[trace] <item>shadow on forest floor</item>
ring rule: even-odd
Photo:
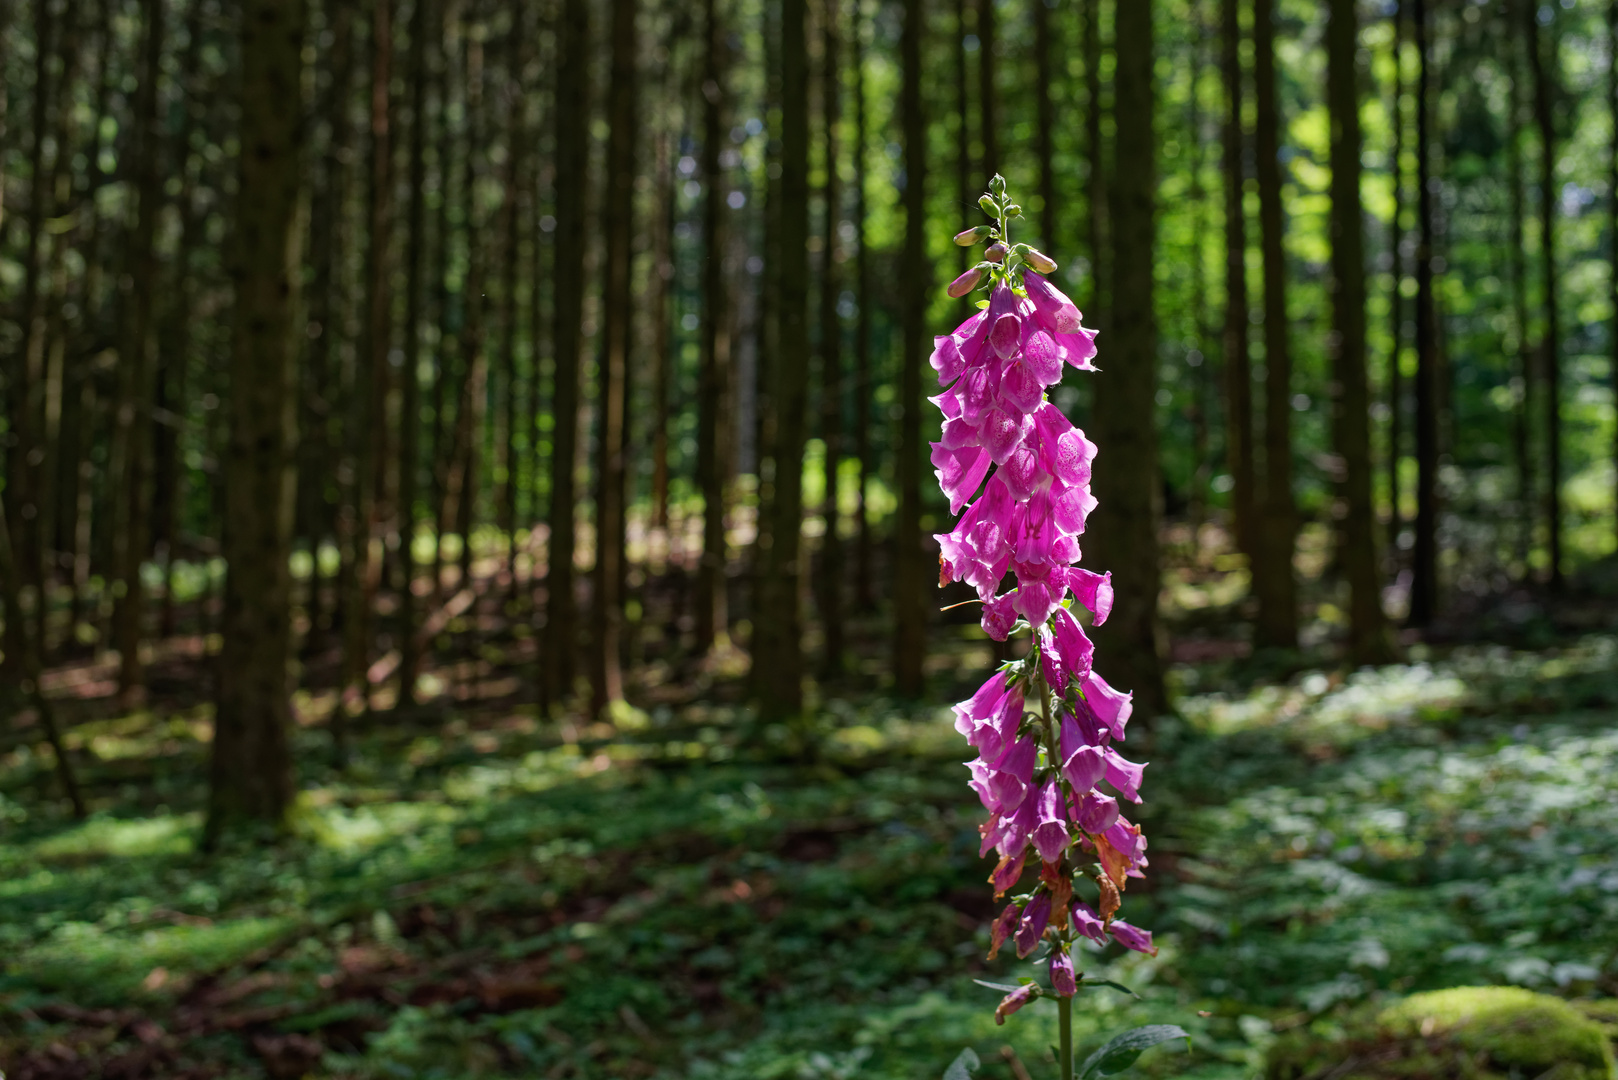
[[[271,851],[196,851],[208,724],[205,708],[87,720],[73,730],[97,813],[74,825],[49,801],[49,761],[21,746],[0,761],[0,1067],[11,1080],[77,1077],[435,1077],[508,1076],[884,1077],[938,1075],[962,1045],[975,1045],[994,1079],[1047,1072],[1054,1008],[1043,1001],[996,1030],[992,994],[970,980],[1016,976],[1016,959],[983,962],[991,910],[959,741],[943,708],[912,709],[876,697],[829,703],[815,718],[822,752],[813,764],[784,764],[772,750],[790,737],[727,705],[658,709],[636,730],[561,730],[509,705],[459,706],[444,723],[378,721],[360,734],[346,775],[330,772],[323,729],[301,727],[299,837]],[[1385,995],[1469,983],[1510,983],[1584,996],[1618,993],[1618,639],[1592,636],[1539,652],[1462,646],[1430,661],[1350,674],[1317,670],[1252,690],[1225,664],[1177,668],[1183,716],[1157,725],[1144,812],[1154,860],[1147,884],[1124,898],[1129,920],[1159,931],[1159,958],[1097,953],[1089,963],[1143,995],[1086,998],[1078,1013],[1081,1044],[1134,1021],[1178,1022],[1197,1036],[1191,1056],[1157,1050],[1144,1071],[1208,1077],[1252,1076],[1272,1039]]]

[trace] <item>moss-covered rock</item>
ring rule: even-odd
[[[1614,1080],[1618,1073],[1605,1027],[1562,999],[1513,987],[1463,987],[1415,995],[1377,1011],[1366,1010],[1338,1023],[1318,1022],[1307,1030],[1279,1038],[1267,1057],[1266,1080]]]

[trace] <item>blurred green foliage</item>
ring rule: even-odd
[[[498,1076],[935,1077],[967,1044],[985,1059],[980,1077],[1014,1077],[1005,1045],[1034,1076],[1048,1071],[1055,1005],[1042,1000],[995,1029],[992,994],[971,982],[1033,972],[1009,957],[985,964],[989,899],[960,743],[944,709],[909,709],[875,698],[826,708],[813,761],[786,759],[795,732],[759,727],[746,712],[706,706],[657,712],[636,732],[585,729],[573,743],[525,714],[377,721],[362,734],[348,775],[324,771],[322,730],[299,730],[305,792],[297,837],[274,850],[197,851],[205,717],[125,719],[80,726],[75,745],[110,749],[85,771],[97,790],[116,792],[86,824],[67,823],[48,800],[50,762],[19,748],[0,761],[0,1067],[21,1072],[55,1051],[104,1068],[135,1053],[156,1054],[169,1074],[204,1063],[231,1076],[422,1077]],[[1407,993],[1466,984],[1506,983],[1573,997],[1608,998],[1618,986],[1618,641],[1592,638],[1540,654],[1479,649],[1359,674],[1314,671],[1252,690],[1219,666],[1181,670],[1182,715],[1132,737],[1149,740],[1147,823],[1154,873],[1124,897],[1129,919],[1159,932],[1161,956],[1092,954],[1083,966],[1143,995],[1088,994],[1075,1012],[1081,1054],[1132,1023],[1179,1023],[1195,1037],[1192,1053],[1154,1049],[1137,1066],[1145,1075],[1252,1076],[1280,1034],[1314,1029]]]

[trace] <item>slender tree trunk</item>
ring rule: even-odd
[[[611,73],[607,106],[610,127],[604,212],[606,255],[602,297],[604,336],[598,402],[598,438],[596,555],[592,591],[593,654],[591,667],[592,714],[599,716],[624,699],[621,660],[624,598],[621,591],[624,552],[625,476],[624,433],[628,360],[632,331],[632,250],[636,153],[636,0],[612,0]]]
[[[424,291],[426,228],[426,130],[428,74],[426,52],[431,23],[431,0],[415,0],[412,14],[408,60],[411,92],[410,151],[410,192],[407,214],[406,286],[399,447],[400,558],[403,584],[399,597],[398,619],[401,656],[398,706],[407,708],[416,705],[416,685],[421,654],[416,639],[416,617],[414,544],[420,468],[420,376],[421,338],[425,301]]]
[[[1403,105],[1405,94],[1403,70],[1405,18],[1403,0],[1395,0],[1393,52],[1393,90],[1390,113],[1393,130],[1393,144],[1390,164],[1393,204],[1388,237],[1391,280],[1389,295],[1390,345],[1387,363],[1387,389],[1389,416],[1388,445],[1386,465],[1390,512],[1387,539],[1390,561],[1396,565],[1399,539],[1404,527],[1401,499],[1400,467],[1403,455],[1405,398],[1401,365],[1403,349],[1405,305],[1402,289],[1405,273],[1403,213],[1404,209],[1404,169],[1405,127]]]
[[[181,181],[177,199],[180,223],[163,332],[157,401],[165,414],[157,426],[156,466],[157,486],[154,496],[154,512],[165,557],[165,584],[159,618],[159,636],[168,637],[176,631],[176,557],[187,473],[181,455],[181,438],[187,426],[194,289],[192,263],[204,223],[195,205],[196,180],[190,154],[196,112],[206,95],[198,85],[204,24],[199,4],[193,1],[187,13],[187,42],[180,68],[182,121],[176,141],[176,164]]]
[[[164,14],[162,0],[146,0],[144,15],[144,55],[135,97],[137,143],[134,157],[137,180],[137,216],[128,242],[121,321],[124,329],[120,346],[120,395],[117,417],[125,447],[123,466],[114,491],[122,518],[115,526],[119,558],[114,571],[124,590],[114,612],[113,638],[120,655],[119,690],[126,702],[144,696],[144,675],[139,654],[143,631],[144,593],[139,572],[149,548],[150,428],[151,383],[154,364],[152,335],[157,270],[156,229],[162,210],[162,185],[159,82],[164,34]]]
[[[860,0],[856,0],[851,30],[855,76],[854,92],[856,113],[854,157],[857,308],[853,402],[854,451],[859,465],[857,498],[855,596],[858,609],[865,612],[873,608],[872,567],[873,548],[866,494],[873,464],[870,437],[870,399],[874,389],[870,358],[871,310],[874,300],[870,288],[866,225],[867,213],[867,110],[864,63],[864,20]],[[963,97],[961,116],[963,145],[965,141],[966,116]],[[969,165],[966,149],[962,149],[963,178]],[[964,189],[969,200],[970,186]]]
[[[1512,276],[1512,312],[1516,336],[1515,377],[1519,383],[1513,407],[1513,439],[1517,481],[1516,559],[1525,580],[1531,575],[1530,556],[1533,547],[1537,509],[1534,491],[1535,469],[1532,454],[1532,426],[1535,376],[1527,304],[1527,271],[1524,235],[1526,215],[1522,145],[1526,82],[1522,68],[1524,45],[1516,36],[1515,7],[1508,3],[1504,13],[1509,55],[1511,82],[1509,103],[1507,149],[1510,190],[1510,218],[1507,256]]]
[[[236,821],[245,819],[280,830],[295,791],[290,743],[290,578],[288,567],[294,497],[296,311],[300,254],[299,189],[302,116],[287,104],[300,100],[305,5],[299,0],[244,0],[241,27],[242,98],[240,175],[234,231],[236,301],[231,360],[230,433],[226,464],[224,550],[228,566],[207,830],[210,841]]]
[[[1293,559],[1297,522],[1292,488],[1291,371],[1279,147],[1280,121],[1276,87],[1273,0],[1254,0],[1255,157],[1260,203],[1261,249],[1264,269],[1265,357],[1264,490],[1257,538],[1258,558],[1251,563],[1253,588],[1259,602],[1254,641],[1257,647],[1294,648],[1297,643],[1297,599]]]
[[[659,81],[659,98],[663,105],[655,147],[655,163],[652,184],[657,217],[652,236],[653,248],[650,309],[653,322],[653,345],[652,527],[666,531],[669,525],[669,432],[672,421],[672,386],[675,375],[670,311],[671,285],[675,270],[672,242],[676,211],[671,155],[673,100],[676,82],[672,60],[664,60]]]
[[[1333,334],[1328,341],[1333,383],[1333,441],[1340,464],[1338,558],[1350,588],[1348,657],[1357,665],[1386,663],[1394,656],[1381,603],[1372,482],[1369,418],[1370,397],[1366,367],[1365,278],[1360,166],[1362,147],[1356,58],[1359,28],[1355,0],[1331,0],[1327,32],[1328,70],[1327,76],[1331,139],[1331,255],[1333,315]]]
[[[1209,419],[1210,407],[1209,366],[1206,355],[1208,333],[1205,240],[1207,225],[1206,190],[1204,184],[1205,153],[1201,90],[1205,63],[1204,39],[1207,34],[1201,0],[1194,0],[1190,13],[1193,31],[1188,114],[1188,126],[1192,143],[1191,150],[1189,195],[1193,214],[1193,238],[1191,276],[1193,340],[1187,355],[1192,385],[1192,398],[1189,413],[1192,429],[1193,470],[1191,478],[1188,511],[1193,561],[1199,556],[1202,525],[1206,519],[1211,461],[1209,451]]]
[[[1437,537],[1438,501],[1438,363],[1433,288],[1433,210],[1430,183],[1429,25],[1426,0],[1414,0],[1413,17],[1418,64],[1415,104],[1417,113],[1417,207],[1418,211],[1416,325],[1417,370],[1415,384],[1415,432],[1417,467],[1417,506],[1412,566],[1413,573],[1408,622],[1417,628],[1427,626],[1436,615],[1438,599]]]
[[[1609,376],[1615,407],[1618,411],[1618,0],[1610,0],[1607,13],[1608,47],[1608,103],[1613,132],[1609,142],[1608,174],[1609,178],[1608,216],[1610,277],[1608,282],[1609,302],[1612,306],[1612,326],[1609,332],[1610,344]],[[1615,467],[1615,485],[1618,485],[1618,424],[1615,424],[1612,454]],[[1614,486],[1614,536],[1618,538],[1618,486]]]
[[[1560,395],[1560,327],[1558,307],[1558,270],[1556,260],[1556,204],[1558,192],[1555,182],[1556,149],[1552,100],[1554,91],[1553,84],[1560,70],[1556,39],[1543,40],[1536,6],[1526,3],[1529,60],[1534,86],[1534,113],[1540,139],[1540,178],[1541,256],[1543,276],[1544,334],[1540,347],[1545,391],[1545,439],[1548,476],[1545,501],[1551,588],[1559,592],[1564,584],[1562,528],[1562,473]]]
[[[309,296],[307,357],[300,372],[302,395],[299,494],[304,528],[315,556],[326,536],[338,531],[341,570],[350,567],[352,519],[346,515],[334,522],[332,462],[341,458],[342,448],[336,437],[335,416],[341,393],[337,377],[344,364],[342,347],[347,329],[347,254],[351,235],[345,210],[351,178],[355,6],[345,0],[328,0],[327,18],[332,38],[322,65],[330,71],[331,81],[322,110],[327,116],[327,137],[310,213],[310,246],[314,275]],[[347,575],[340,571],[326,589],[317,557],[311,571],[308,617],[311,625],[303,647],[309,655],[330,643],[330,632],[336,628]]]
[[[1036,152],[1039,163],[1039,191],[1041,199],[1041,242],[1048,253],[1057,248],[1057,202],[1054,151],[1054,136],[1055,126],[1052,88],[1056,78],[1051,59],[1053,31],[1049,13],[1056,0],[1030,0],[1033,12],[1034,47],[1036,75],[1034,89],[1036,109]]]
[[[956,104],[958,115],[958,127],[956,143],[957,159],[957,196],[960,213],[966,213],[974,204],[973,191],[975,186],[973,174],[972,151],[973,144],[969,110],[969,86],[965,40],[968,33],[967,0],[955,0],[955,17],[956,39],[953,50]],[[957,253],[960,271],[965,271],[972,253],[968,248],[961,248]]]
[[[901,282],[901,331],[899,389],[899,430],[895,450],[899,506],[895,532],[894,594],[896,623],[894,665],[896,692],[912,699],[923,694],[928,622],[927,597],[928,583],[921,534],[921,411],[923,407],[921,376],[926,340],[925,314],[931,286],[930,264],[926,254],[925,174],[927,160],[926,125],[921,88],[924,17],[922,0],[905,0],[900,46],[902,75],[899,104],[904,145],[904,181],[902,198],[906,219]],[[982,109],[986,158],[991,137],[990,108],[986,97]],[[979,10],[979,33],[985,44],[979,62],[988,63],[988,39],[983,37],[983,8]]]
[[[28,620],[14,617],[20,608],[20,570],[10,538],[12,534],[3,497],[0,493],[0,601],[6,613],[8,630],[12,630],[18,651],[9,666],[15,673],[15,679],[22,698],[32,705],[55,758],[57,775],[76,818],[83,819],[87,814],[73,765],[63,741],[52,704],[44,695],[41,683],[42,668],[38,644]]]
[[[448,553],[445,539],[454,527],[456,493],[449,489],[454,478],[452,419],[457,391],[458,339],[451,314],[456,312],[450,285],[450,272],[455,252],[451,222],[452,188],[455,184],[456,134],[452,119],[456,63],[453,55],[460,40],[459,2],[447,0],[443,4],[436,80],[439,92],[437,173],[441,195],[436,213],[437,263],[434,272],[434,291],[439,327],[432,392],[433,424],[431,438],[435,546],[432,575],[435,599],[443,599]],[[458,315],[464,320],[464,304]]]
[[[1084,153],[1086,158],[1087,254],[1090,264],[1090,286],[1086,305],[1090,310],[1092,324],[1106,325],[1103,291],[1111,276],[1105,271],[1108,251],[1108,220],[1107,189],[1102,129],[1103,105],[1101,70],[1103,47],[1100,23],[1102,0],[1081,0],[1083,7],[1081,42],[1085,86]]]
[[[470,3],[462,26],[467,146],[462,162],[461,196],[467,241],[466,275],[462,286],[463,314],[458,349],[463,367],[452,461],[456,474],[455,530],[462,539],[458,559],[460,588],[472,586],[474,566],[474,537],[482,472],[481,448],[486,419],[488,370],[485,293],[486,277],[484,222],[477,196],[484,170],[487,124],[482,15],[476,3]]]
[[[372,641],[372,610],[380,568],[373,552],[380,517],[379,492],[380,458],[385,446],[385,392],[391,334],[391,277],[392,185],[389,93],[392,63],[392,0],[375,0],[372,10],[372,57],[369,105],[371,166],[366,264],[366,316],[356,356],[345,430],[349,445],[353,497],[351,511],[352,546],[345,590],[343,670],[342,682],[344,699],[331,715],[335,759],[341,763],[347,755],[345,713],[357,703],[362,710],[369,710],[370,696],[367,674]]]
[[[803,709],[799,550],[801,541],[803,453],[805,443],[809,360],[807,243],[809,219],[808,160],[809,136],[807,0],[781,0],[782,163],[778,289],[778,348],[771,394],[775,425],[772,497],[760,509],[771,521],[759,584],[754,636],[755,685],[764,717],[796,717]]]
[[[824,209],[820,304],[821,372],[821,426],[825,452],[823,462],[823,502],[824,536],[821,555],[819,603],[824,639],[823,672],[829,677],[842,673],[845,644],[843,609],[844,548],[840,534],[839,473],[843,453],[842,432],[843,413],[842,330],[838,309],[841,284],[839,233],[842,216],[842,193],[837,129],[841,121],[840,86],[841,74],[838,15],[839,0],[825,0],[823,11],[822,93],[825,169]]]
[[[1221,0],[1221,57],[1226,109],[1222,135],[1222,162],[1225,203],[1225,269],[1226,303],[1222,345],[1225,381],[1227,464],[1232,476],[1233,527],[1238,548],[1248,555],[1250,565],[1257,563],[1256,490],[1249,307],[1246,264],[1247,242],[1244,187],[1245,179],[1240,11],[1240,0]]]
[[[1113,574],[1115,607],[1098,641],[1111,666],[1106,676],[1114,685],[1133,691],[1137,719],[1159,716],[1167,705],[1159,651],[1157,612],[1159,590],[1158,535],[1161,484],[1155,424],[1147,421],[1156,410],[1156,329],[1154,283],[1156,185],[1155,90],[1153,80],[1153,5],[1151,0],[1132,0],[1117,6],[1115,48],[1117,59],[1115,82],[1116,157],[1111,196],[1113,251],[1111,362],[1097,379],[1094,417],[1095,441],[1103,450],[1093,479],[1099,514],[1088,531],[1088,562]]]
[[[978,0],[976,30],[980,45],[978,56],[980,137],[983,155],[980,170],[982,184],[986,185],[989,178],[1002,171],[999,146],[997,77],[996,70],[996,0]]]
[[[703,551],[699,567],[696,606],[696,650],[699,655],[728,645],[728,598],[726,580],[726,479],[732,430],[731,343],[724,263],[727,242],[723,191],[726,175],[720,164],[726,102],[725,28],[718,15],[716,0],[705,0],[703,81],[704,113],[700,169],[704,184],[702,301],[699,348],[697,479],[703,498]]]
[[[516,596],[518,467],[517,434],[522,423],[518,415],[518,372],[517,368],[520,193],[525,189],[527,150],[533,140],[523,128],[524,102],[522,75],[524,30],[522,17],[527,5],[521,0],[514,0],[509,6],[510,25],[507,42],[506,103],[506,154],[500,240],[501,252],[500,328],[502,336],[498,393],[499,419],[495,429],[492,460],[502,483],[496,494],[497,526],[506,539],[506,560],[512,597]]]
[[[585,224],[588,153],[590,6],[586,0],[563,0],[556,96],[556,210],[554,291],[555,370],[553,392],[554,431],[551,467],[545,668],[541,687],[545,703],[565,700],[572,692],[577,631],[574,603],[575,508],[583,293]]]

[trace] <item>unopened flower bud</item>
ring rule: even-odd
[[[1004,998],[996,1010],[995,1015],[997,1025],[1004,1025],[1005,1017],[1014,1013],[1039,996],[1042,992],[1042,988],[1036,983],[1028,983],[1013,991]]]
[[[1015,218],[1021,216],[1022,208],[1017,204],[1011,204],[1006,208],[1005,215],[1008,218]]]
[[[953,280],[946,291],[951,298],[960,298],[971,292],[979,283],[983,275],[982,270],[977,267],[973,267]]]
[[[996,173],[991,179],[989,183],[989,189],[990,193],[996,196],[1000,196],[1004,194],[1006,189],[1006,181],[1000,174]]]
[[[985,258],[989,261],[995,263],[1001,263],[1006,255],[1008,250],[1003,242],[996,242],[988,247],[985,252]]]
[[[999,208],[994,199],[987,195],[980,198],[979,203],[980,208],[987,214],[992,217],[999,217]]]
[[[962,247],[969,247],[988,237],[992,231],[992,227],[984,225],[964,230],[956,234],[953,239],[955,244]]]
[[[1030,267],[1040,274],[1051,274],[1058,268],[1056,262],[1048,256],[1036,249],[1029,249],[1025,257]]]
[[[1049,973],[1053,991],[1058,997],[1073,997],[1077,991],[1077,983],[1071,957],[1066,951],[1054,951],[1050,959]]]

